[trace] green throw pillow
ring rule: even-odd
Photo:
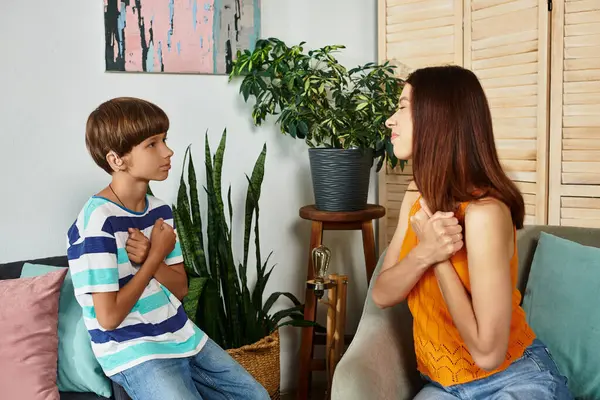
[[[597,302],[600,291],[600,249],[587,246],[542,232],[534,256],[523,304],[530,325],[536,334],[548,347],[561,372],[569,379],[568,386],[576,399],[600,399],[600,339],[600,309]]]
[[[92,351],[90,338],[83,321],[81,308],[74,295],[74,290],[70,272],[68,272],[61,288],[59,303],[58,330],[59,345],[58,350],[58,370],[57,383],[59,391],[68,392],[91,392],[101,396],[109,398],[112,394],[112,388],[110,380],[104,374]],[[22,278],[42,275],[60,269],[57,267],[25,263],[21,273]]]

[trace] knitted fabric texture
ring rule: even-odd
[[[495,371],[485,371],[477,366],[453,321],[438,285],[433,268],[428,269],[408,295],[408,305],[413,316],[413,328],[414,342],[418,371],[444,386],[449,386],[466,383],[489,376],[505,369],[515,360],[521,357],[528,346],[533,342],[535,335],[527,323],[525,312],[520,306],[521,294],[516,287],[518,274],[518,256],[515,238],[515,251],[510,263],[510,270],[512,286],[512,313],[509,342],[505,360]],[[468,267],[466,245],[450,259],[450,260],[468,293],[471,293]],[[409,224],[401,250],[400,259],[404,258],[419,242],[415,233]],[[468,203],[461,203],[456,216],[464,227],[464,214]],[[421,209],[418,199],[410,210],[410,217]]]

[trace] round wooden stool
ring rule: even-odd
[[[307,280],[314,279],[314,272],[311,255],[314,248],[322,245],[323,231],[328,230],[361,230],[362,234],[367,283],[369,283],[377,263],[377,255],[375,249],[375,243],[373,227],[373,220],[385,216],[385,208],[379,205],[368,204],[365,210],[349,212],[330,212],[317,210],[314,205],[304,206],[298,211],[301,218],[312,221],[307,273]],[[313,360],[313,350],[315,342],[314,327],[302,327],[302,338],[300,358],[300,369],[298,389],[298,399],[303,400],[308,397],[312,371],[325,370],[325,360]],[[312,290],[306,289],[305,297],[304,320],[316,321],[316,314],[317,300]]]

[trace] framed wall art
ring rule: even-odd
[[[105,44],[105,55],[106,71],[119,72],[174,73],[228,74],[238,49],[252,49],[260,34],[261,15],[260,10],[260,0],[104,0]]]

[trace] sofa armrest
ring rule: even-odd
[[[390,308],[382,309],[376,306],[372,299],[372,287],[379,272],[384,255],[382,255],[370,285],[360,321],[355,335],[352,342],[336,367],[332,384],[332,399],[336,400],[369,399],[412,399],[422,385],[416,366],[412,329],[412,318],[406,302]]]

